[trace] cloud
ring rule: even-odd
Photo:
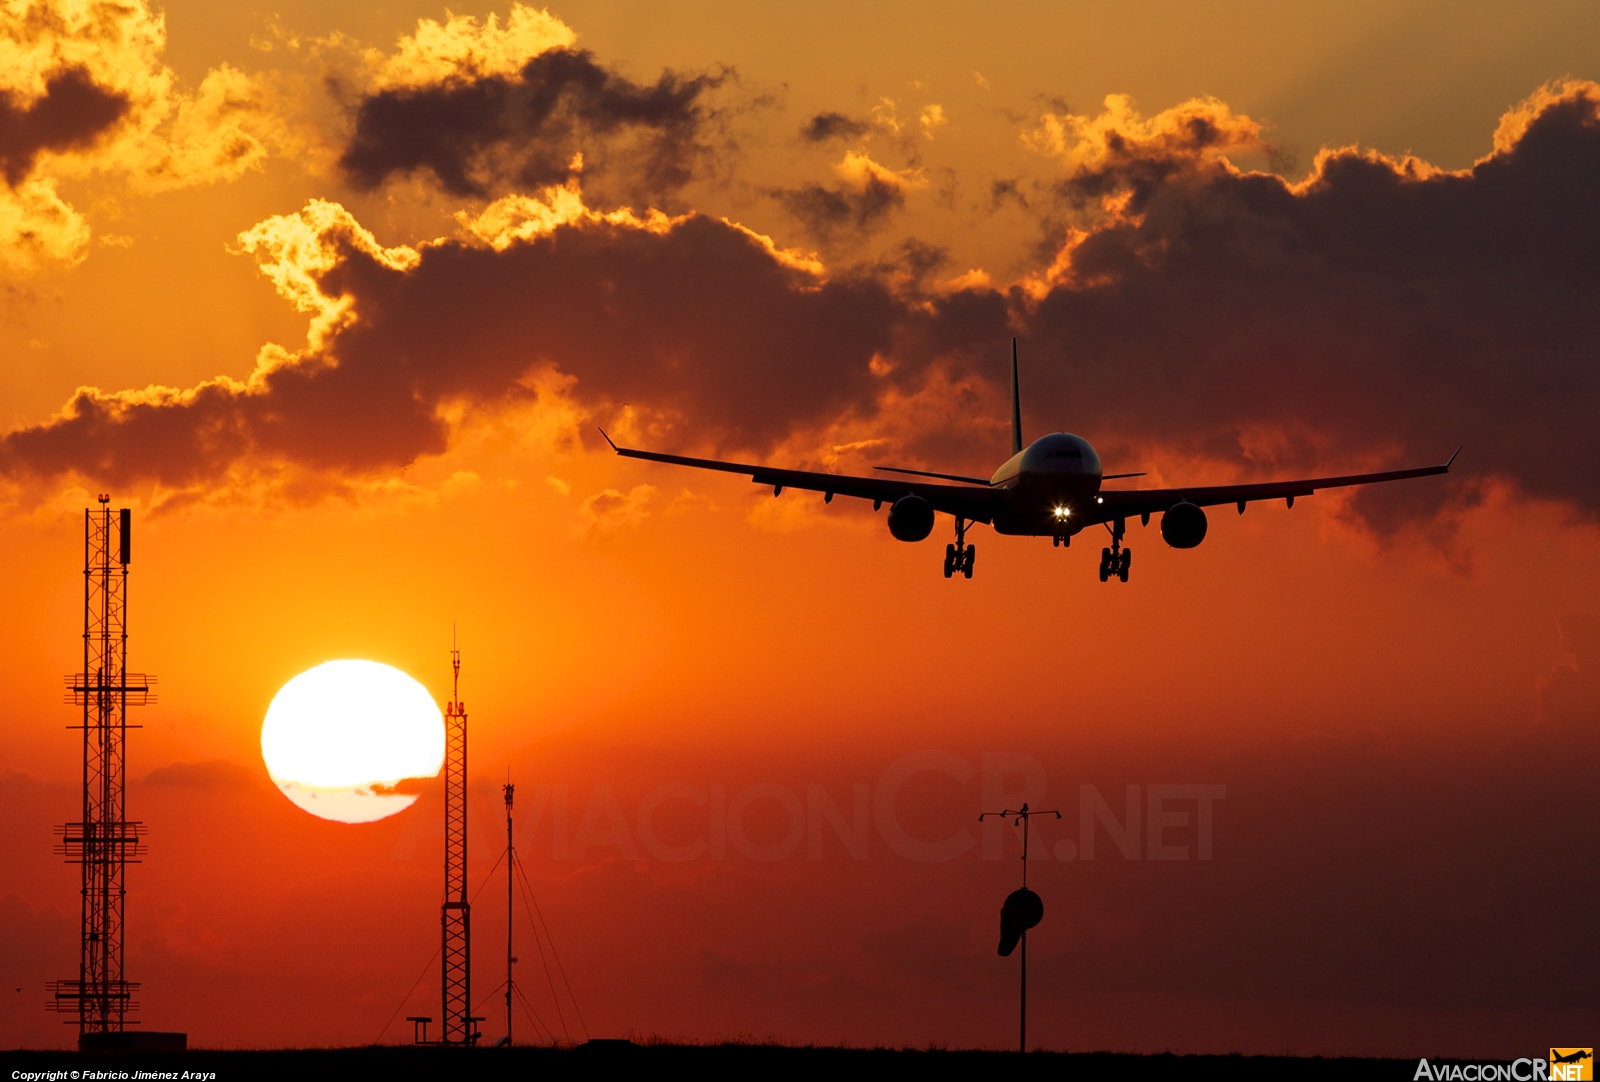
[[[1044,113],[1037,128],[1022,135],[1023,145],[1043,154],[1061,159],[1070,170],[1065,189],[1080,196],[1099,196],[1117,192],[1148,190],[1165,179],[1220,161],[1229,152],[1266,151],[1261,125],[1248,117],[1233,114],[1226,104],[1214,98],[1193,99],[1148,118],[1142,117],[1129,95],[1108,95],[1102,112],[1092,118],[1065,113]]]
[[[706,103],[708,95],[732,77],[728,71],[687,75],[665,70],[652,84],[640,84],[599,64],[590,52],[571,48],[572,33],[549,16],[515,7],[506,31],[489,43],[471,20],[454,19],[443,29],[432,23],[424,46],[409,38],[384,66],[374,87],[354,104],[354,129],[339,164],[353,185],[370,190],[395,177],[425,172],[455,196],[479,196],[558,183],[566,178],[574,155],[582,154],[591,174],[620,173],[629,192],[657,198],[682,188],[713,150],[707,138],[718,114]]]
[[[1099,118],[1061,120],[1054,147],[1069,165],[1062,188],[1070,197],[1096,200],[1095,217],[1070,232],[1049,272],[1033,282],[1025,335],[1033,394],[1074,406],[1072,423],[1226,461],[1252,476],[1310,467],[1431,463],[1466,445],[1452,482],[1367,490],[1355,498],[1356,512],[1382,530],[1457,506],[1486,475],[1500,475],[1531,496],[1570,502],[1591,520],[1600,515],[1600,438],[1590,420],[1600,403],[1596,332],[1588,311],[1600,279],[1600,207],[1589,195],[1600,183],[1600,86],[1570,83],[1542,90],[1503,122],[1494,153],[1459,173],[1355,148],[1321,151],[1311,174],[1297,184],[1272,173],[1242,172],[1225,156],[1229,149],[1259,149],[1259,126],[1212,101],[1191,102],[1145,120],[1121,100]]]
[[[856,139],[868,133],[872,127],[868,122],[852,118],[839,112],[825,112],[814,115],[802,126],[800,134],[803,141],[816,143],[825,142],[834,139]]]
[[[0,190],[0,263],[15,273],[26,273],[47,262],[74,262],[82,257],[89,244],[91,231],[85,218],[57,195],[55,181],[32,177],[18,186]]]
[[[1029,209],[1029,203],[1020,186],[1020,178],[996,178],[991,182],[989,212],[996,212],[1009,202],[1025,211]]]
[[[850,151],[833,169],[842,182],[832,188],[815,182],[775,191],[773,196],[817,239],[827,241],[844,229],[865,235],[885,225],[891,216],[904,207],[907,192],[928,186],[919,170],[893,171],[876,162],[864,152]]]
[[[256,256],[262,273],[272,281],[280,295],[291,302],[297,310],[314,314],[308,337],[310,352],[322,351],[330,334],[351,323],[354,298],[346,294],[331,295],[322,287],[330,272],[350,253],[359,253],[395,271],[412,268],[421,260],[417,250],[404,245],[386,249],[339,204],[313,199],[299,214],[274,216],[241,233],[238,238],[242,252]],[[271,360],[291,364],[297,357],[280,351]]]
[[[122,163],[137,191],[150,193],[231,181],[260,166],[272,155],[309,149],[309,142],[283,116],[286,107],[280,94],[265,77],[252,76],[224,64],[208,72],[194,94],[173,97],[170,119],[164,118],[157,131],[132,148]]]
[[[0,167],[6,183],[0,190],[0,262],[15,274],[26,274],[49,262],[73,263],[84,257],[92,234],[86,219],[58,195],[60,181],[98,173],[123,177],[138,191],[160,191],[233,179],[295,141],[268,83],[224,65],[210,71],[195,92],[184,91],[160,58],[165,46],[165,22],[142,0],[114,3],[91,0],[5,0],[0,12]]]
[[[98,86],[83,67],[73,67],[51,75],[41,96],[23,106],[13,91],[0,91],[0,171],[13,188],[31,172],[37,155],[42,151],[60,151],[88,146],[126,115],[130,104],[126,95]]]
[[[642,484],[633,487],[625,494],[610,488],[584,500],[580,509],[581,523],[575,532],[580,536],[608,535],[627,528],[638,526],[649,514],[648,504],[656,491],[654,486]]]
[[[340,205],[321,201],[253,228],[240,239],[286,299],[313,316],[302,348],[267,347],[251,380],[115,392],[81,389],[56,417],[0,437],[0,469],[13,478],[75,476],[101,486],[149,483],[193,491],[250,482],[264,470],[312,471],[338,478],[390,473],[449,446],[464,403],[491,414],[555,394],[577,415],[627,413],[632,434],[656,446],[804,458],[810,449],[894,436],[906,451],[948,470],[988,467],[983,417],[1004,423],[1005,337],[1023,338],[1025,420],[1120,444],[1127,469],[1152,468],[1164,479],[1283,476],[1442,461],[1460,442],[1468,445],[1450,479],[1372,489],[1353,498],[1351,514],[1383,533],[1425,520],[1447,528],[1489,477],[1600,518],[1600,375],[1592,309],[1600,261],[1600,89],[1589,83],[1550,86],[1513,111],[1489,157],[1457,173],[1356,148],[1323,151],[1303,180],[1238,169],[1225,150],[1259,146],[1258,127],[1218,105],[1190,102],[1147,120],[1123,105],[1107,116],[1060,121],[1061,192],[1071,211],[1047,268],[1006,287],[977,272],[936,284],[939,250],[915,245],[894,261],[841,273],[741,226],[701,215],[591,211],[573,183],[504,198],[461,220],[457,238],[385,248]],[[855,154],[840,166],[841,184],[863,199],[874,182],[903,194],[912,180]]]
[[[530,59],[549,50],[570,47],[576,42],[576,33],[548,12],[513,3],[503,27],[493,12],[480,24],[474,16],[448,15],[444,25],[432,19],[420,19],[415,33],[402,37],[395,52],[382,60],[375,76],[373,89],[424,89],[447,83],[463,84],[486,78],[517,76]]]
[[[532,375],[551,369],[576,379],[566,392],[590,411],[632,401],[646,410],[641,425],[684,426],[704,442],[746,448],[770,447],[797,423],[870,408],[886,382],[911,378],[934,358],[930,342],[963,340],[949,327],[929,334],[924,326],[945,316],[904,309],[885,285],[871,278],[822,279],[815,264],[742,227],[697,215],[670,218],[559,208],[571,189],[544,192],[550,217],[521,232],[511,211],[493,227],[473,218],[461,239],[386,249],[339,205],[316,200],[299,213],[265,221],[240,237],[285,298],[314,316],[308,342],[299,352],[270,346],[249,381],[216,380],[185,390],[156,387],[119,393],[82,388],[55,418],[0,438],[0,469],[16,477],[78,473],[104,484],[154,483],[175,490],[251,482],[254,472],[291,467],[343,476],[393,470],[446,449],[451,433],[447,406],[464,402],[505,409],[536,398]],[[996,296],[981,314],[950,302],[949,319],[986,327],[965,337],[991,338],[1004,321],[1003,305]],[[891,375],[874,373],[873,357],[892,352],[905,357]]]
[[[551,234],[559,227],[580,224],[608,224],[626,226],[660,234],[667,232],[685,217],[672,218],[654,209],[641,217],[628,208],[606,213],[592,211],[585,204],[575,173],[565,186],[548,186],[538,197],[516,194],[506,196],[488,205],[477,216],[458,211],[456,218],[466,233],[501,252],[513,245]]]
[[[176,762],[150,771],[142,780],[144,785],[206,790],[232,789],[244,790],[264,785],[263,774],[232,762],[223,760],[209,760],[200,762]]]

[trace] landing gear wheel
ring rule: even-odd
[[[1124,549],[1121,553],[1117,571],[1118,576],[1121,582],[1126,583],[1129,579],[1129,573],[1131,565],[1131,550]]]
[[[953,544],[947,544],[944,565],[944,576],[950,579],[958,570],[967,580],[972,577],[975,558],[975,546],[969,545],[965,542],[965,534],[968,524],[964,516],[957,516],[955,520],[955,531],[956,539]]]
[[[1099,578],[1102,583],[1108,581],[1111,572],[1112,564],[1112,555],[1109,548],[1102,549],[1102,555],[1099,567]]]

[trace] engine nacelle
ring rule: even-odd
[[[1199,506],[1182,500],[1164,513],[1160,522],[1160,530],[1163,538],[1169,546],[1181,549],[1194,548],[1202,542],[1207,532],[1207,517]]]
[[[888,516],[889,530],[896,539],[907,542],[916,542],[927,538],[933,529],[935,512],[926,500],[913,493],[902,497],[891,506]]]

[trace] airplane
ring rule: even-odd
[[[955,542],[946,546],[943,576],[972,578],[976,546],[966,542],[966,531],[973,522],[987,525],[1003,536],[1050,536],[1055,546],[1069,546],[1073,537],[1089,526],[1104,525],[1111,543],[1101,551],[1099,581],[1130,579],[1131,550],[1122,544],[1128,520],[1137,516],[1146,527],[1152,514],[1160,514],[1160,535],[1171,548],[1192,549],[1204,540],[1209,526],[1203,507],[1234,505],[1241,516],[1249,502],[1283,499],[1288,507],[1319,490],[1401,480],[1447,473],[1461,448],[1442,465],[1383,472],[1261,483],[1152,489],[1102,489],[1103,481],[1144,476],[1140,473],[1103,473],[1101,460],[1087,439],[1065,432],[1052,433],[1023,445],[1016,338],[1012,339],[1012,456],[987,478],[877,465],[877,471],[956,484],[812,472],[681,456],[618,446],[601,430],[607,443],[619,456],[750,476],[755,484],[772,486],[776,497],[787,488],[823,492],[825,503],[840,495],[873,500],[874,511],[889,503],[888,529],[897,540],[916,543],[931,535],[938,511],[954,516]]]

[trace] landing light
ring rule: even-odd
[[[1069,517],[1071,513],[1070,507],[1058,505],[1054,507],[1053,512],[1056,519],[1063,520]]]
[[[1103,504],[1103,498],[1097,496],[1096,500],[1097,504]]]

